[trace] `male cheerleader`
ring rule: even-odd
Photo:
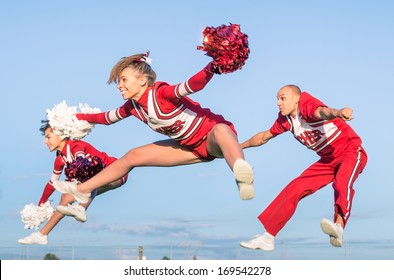
[[[290,131],[299,142],[317,153],[321,157],[318,161],[306,169],[303,173],[288,184],[262,213],[258,217],[266,231],[263,235],[258,235],[248,241],[239,243],[243,248],[269,250],[274,250],[274,238],[285,225],[293,215],[300,200],[332,182],[334,193],[334,223],[327,219],[321,220],[321,227],[324,233],[330,236],[330,242],[332,246],[341,247],[343,231],[349,218],[354,194],[353,184],[366,165],[367,161],[367,154],[361,146],[362,142],[360,138],[346,122],[352,119],[352,108],[335,109],[328,107],[323,103],[306,92],[302,92],[296,85],[288,85],[281,88],[277,95],[279,111],[278,118],[270,129],[256,134],[240,145],[244,148],[261,146],[279,134]]]

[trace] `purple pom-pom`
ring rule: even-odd
[[[86,181],[104,169],[105,165],[99,157],[93,156],[91,157],[79,157],[71,163],[68,163],[65,169],[65,175],[67,179],[71,181],[76,180],[80,182],[84,182]]]
[[[217,74],[221,74],[230,73],[242,68],[246,60],[249,56],[248,36],[240,31],[240,25],[230,23],[230,25],[223,25],[215,28],[213,27],[206,27],[203,31],[204,38],[203,42],[203,46],[197,46],[198,51],[199,50],[205,51],[207,56],[213,57],[212,67],[211,71]]]

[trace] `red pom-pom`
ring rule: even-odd
[[[65,175],[69,181],[75,180],[80,182],[84,182],[86,181],[104,169],[105,165],[99,157],[94,156],[85,158],[83,157],[79,157],[71,163],[68,163],[65,169]]]
[[[198,51],[199,50],[205,51],[207,56],[213,57],[212,67],[211,71],[218,74],[230,73],[242,68],[250,52],[248,44],[248,36],[240,31],[240,25],[230,23],[230,25],[223,25],[215,28],[213,27],[206,27],[203,31],[204,38],[203,41],[203,46],[197,46]]]

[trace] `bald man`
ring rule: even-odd
[[[265,234],[256,236],[249,241],[241,242],[240,246],[251,249],[273,250],[275,237],[293,215],[300,200],[314,193],[321,188],[331,183],[334,190],[334,214],[333,221],[324,218],[320,224],[323,232],[330,236],[330,245],[341,248],[343,231],[349,218],[354,194],[353,184],[366,165],[367,161],[367,154],[361,146],[362,142],[360,138],[346,122],[352,120],[352,108],[333,109],[329,107],[306,92],[302,92],[297,85],[286,85],[279,90],[277,96],[279,111],[278,117],[270,129],[260,132],[241,144],[242,148],[256,147],[265,144],[271,139],[289,130],[299,142],[319,155],[320,159],[309,167],[300,175],[288,184],[270,204],[258,217],[265,229]]]

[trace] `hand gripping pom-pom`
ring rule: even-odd
[[[82,183],[94,176],[105,168],[105,164],[103,163],[101,159],[95,156],[89,157],[79,157],[75,160],[67,165],[64,171],[67,178],[71,181],[77,181]]]
[[[248,45],[248,36],[240,31],[240,25],[230,23],[230,25],[223,25],[215,28],[213,27],[206,27],[203,31],[203,46],[197,46],[198,51],[199,50],[205,51],[207,56],[213,57],[212,67],[211,71],[217,74],[224,74],[233,72],[242,68],[248,58],[250,51]]]
[[[22,220],[22,221],[25,225],[24,228],[27,229],[35,229],[37,230],[40,225],[50,219],[54,211],[54,209],[51,204],[50,201],[48,201],[38,206],[33,205],[33,203],[24,206],[24,209],[20,212]]]

